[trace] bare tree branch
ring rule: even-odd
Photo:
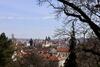
[[[74,4],[64,0],[58,0],[58,1],[62,2],[62,3],[67,5],[71,7],[82,15],[84,18],[89,20],[90,21],[92,20],[79,8],[77,7],[79,6],[74,5]]]
[[[65,11],[67,10],[64,10],[64,12],[66,15],[76,17],[80,19],[80,21],[86,22],[86,20],[84,19],[82,19],[81,15],[75,15],[74,13],[72,14]]]
[[[50,5],[51,6],[55,9],[63,9],[63,7],[56,7],[48,0],[47,1]]]
[[[68,5],[69,6],[81,14],[81,16],[87,21],[85,22],[89,24],[89,25],[93,30],[99,39],[100,41],[100,27],[97,25],[92,21],[90,20],[92,19],[87,16],[89,15],[85,15],[87,14],[81,10],[83,9],[81,9],[77,6],[76,5],[65,0],[57,0],[63,3],[64,4]]]

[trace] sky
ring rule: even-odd
[[[8,37],[12,37],[11,36],[13,33],[15,37],[18,38],[45,38],[47,36],[53,36],[56,29],[57,28],[61,25],[61,22],[56,19],[55,18],[54,9],[53,9],[47,5],[46,4],[42,6],[37,5],[37,4],[36,0],[0,0],[0,33],[5,32]]]

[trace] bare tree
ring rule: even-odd
[[[66,59],[65,63],[65,67],[77,67],[76,58],[75,49],[76,43],[75,30],[75,26],[74,28],[75,24],[74,26],[74,20],[72,23],[72,32],[70,42],[69,41],[70,47],[70,53],[69,58]]]
[[[69,18],[70,20],[74,18],[74,19],[77,18],[78,22],[80,22],[80,23],[85,23],[88,24],[89,27],[94,31],[95,34],[99,39],[100,40],[100,26],[98,25],[100,23],[100,1],[99,0],[56,0],[54,1],[54,0],[38,0],[39,1],[39,3],[43,3],[46,2],[49,3],[50,6],[52,6],[56,10],[57,16],[59,16],[61,19],[62,17],[67,17],[66,21],[69,21]],[[69,57],[70,57],[69,60],[68,60],[69,62],[66,63],[65,65],[65,67],[67,67],[67,64],[69,67],[76,67],[76,64],[74,64],[75,62],[73,62],[73,61],[75,61],[75,53],[73,52],[75,47],[75,44],[77,44],[75,43],[75,37],[72,37],[75,36],[75,34],[72,34],[72,36],[71,36],[71,45],[70,45],[71,51],[70,50],[71,53]],[[85,51],[86,54],[88,52],[92,53],[93,54],[99,55],[100,53],[96,52],[94,50],[91,50],[90,49],[88,50],[88,49],[83,49],[83,51]],[[87,30],[86,31],[84,31],[84,38],[86,33],[87,33]],[[65,32],[65,31],[61,31],[60,34],[61,32]],[[66,34],[64,33],[64,35]],[[73,43],[74,45],[72,45]],[[72,59],[74,60],[72,61]],[[90,64],[89,66],[91,66]],[[85,67],[84,65],[83,67]],[[73,63],[70,62],[73,62]],[[63,14],[65,14],[63,15]],[[72,56],[72,55],[74,55]],[[60,16],[59,15],[60,15]],[[61,16],[62,15],[62,16]],[[75,32],[74,33],[75,33]],[[74,46],[74,47],[73,46]],[[73,48],[72,47],[73,47]],[[73,56],[74,56],[74,57]],[[69,64],[68,64],[69,63]],[[72,64],[72,65],[71,64]]]
[[[54,0],[56,1],[50,0],[37,0],[40,2],[38,3],[48,2],[51,6],[57,10],[56,12],[59,13],[57,14],[63,13],[67,16],[70,16],[72,19],[73,17],[78,19],[79,20],[83,23],[87,23],[94,32],[99,39],[100,39],[100,26],[99,28],[98,23],[100,23],[100,1],[98,0]],[[60,4],[55,4],[55,3],[59,3]]]

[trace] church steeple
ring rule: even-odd
[[[11,36],[13,38],[11,38],[13,42],[15,42],[15,38],[13,33]]]

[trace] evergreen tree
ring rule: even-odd
[[[0,67],[6,67],[6,65],[10,63],[12,60],[12,58],[11,58],[13,54],[14,50],[13,48],[13,44],[11,40],[6,37],[5,33],[2,33],[0,36]]]

